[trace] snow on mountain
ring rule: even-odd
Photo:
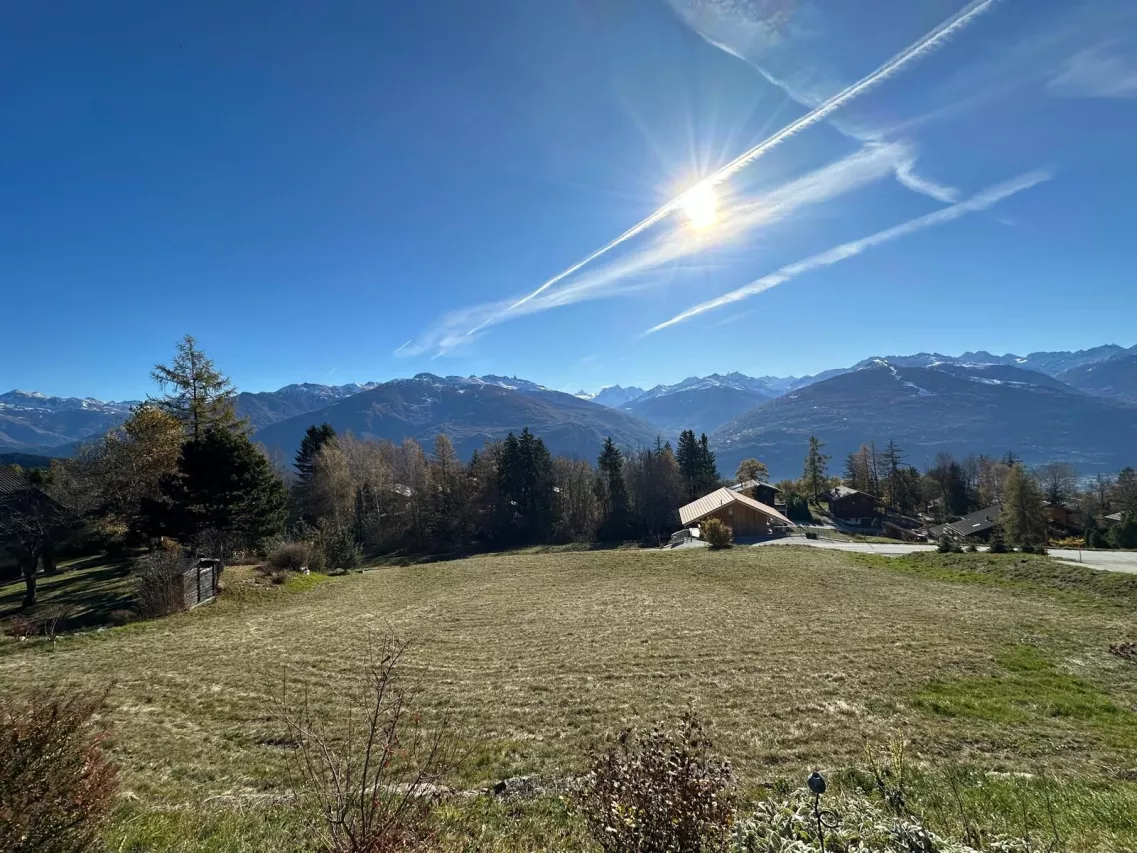
[[[604,387],[594,394],[583,391],[579,392],[573,396],[613,408],[621,408],[644,394],[644,389],[634,386],[623,387],[618,385]]]

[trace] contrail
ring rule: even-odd
[[[393,352],[393,354],[397,354],[413,342],[413,338],[404,343]]]
[[[690,195],[719,184],[774,147],[799,132],[821,121],[848,102],[891,77],[905,67],[937,49],[950,37],[1000,0],[973,0],[966,7],[872,72],[742,154],[597,250],[509,306],[503,314],[514,310],[619,245],[650,227],[681,206]],[[466,336],[474,334],[490,323],[489,318],[469,331]]]
[[[786,266],[745,286],[695,306],[645,331],[643,335],[649,335],[711,310],[742,300],[775,287],[800,275],[858,255],[868,249],[932,227],[947,223],[970,213],[984,210],[1004,199],[1050,179],[1051,173],[1044,170],[1037,170],[984,190],[967,200],[935,212],[916,218],[861,239],[843,244]]]

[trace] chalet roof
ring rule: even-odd
[[[1107,515],[1104,518],[1109,521],[1120,523],[1122,520],[1122,512],[1118,510],[1118,512]]]
[[[738,492],[733,491],[729,488],[723,487],[700,498],[680,508],[680,516],[682,523],[686,526],[698,521],[715,511],[728,504],[737,503],[747,506],[769,517],[794,527],[794,523],[776,509]]]
[[[13,468],[9,466],[0,466],[0,495],[22,493],[30,490],[34,488],[26,479]]]
[[[1000,507],[997,503],[986,508],[978,510],[954,522],[929,528],[929,533],[933,536],[938,538],[945,531],[960,537],[966,537],[989,530],[997,525]]]
[[[730,490],[737,492],[753,489],[760,487],[765,487],[771,489],[776,492],[781,492],[781,490],[769,483],[754,479],[750,479],[745,481],[729,486]]]

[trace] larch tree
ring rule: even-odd
[[[170,365],[157,364],[150,375],[165,393],[162,397],[152,398],[150,402],[179,420],[183,425],[189,438],[198,439],[211,427],[242,429],[245,423],[237,418],[234,407],[236,390],[231,380],[217,369],[212,360],[198,347],[195,339],[187,334],[177,346],[177,352]]]
[[[827,466],[831,457],[822,453],[824,443],[814,435],[809,437],[809,447],[803,469],[802,483],[815,502],[818,500],[827,483]]]
[[[1004,486],[1002,509],[999,516],[999,521],[1007,542],[1022,549],[1042,548],[1046,543],[1047,517],[1043,493],[1035,479],[1026,472],[1021,464],[1017,462],[1010,467]]]

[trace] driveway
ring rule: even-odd
[[[925,551],[935,551],[935,546],[929,545],[896,543],[888,544],[845,542],[826,540],[809,540],[797,537],[791,537],[759,543],[753,547],[765,547],[783,545],[801,545],[860,553],[870,553],[895,556]],[[1083,551],[1064,549],[1050,549],[1049,553],[1051,557],[1081,564],[1094,569],[1137,574],[1137,551]]]

